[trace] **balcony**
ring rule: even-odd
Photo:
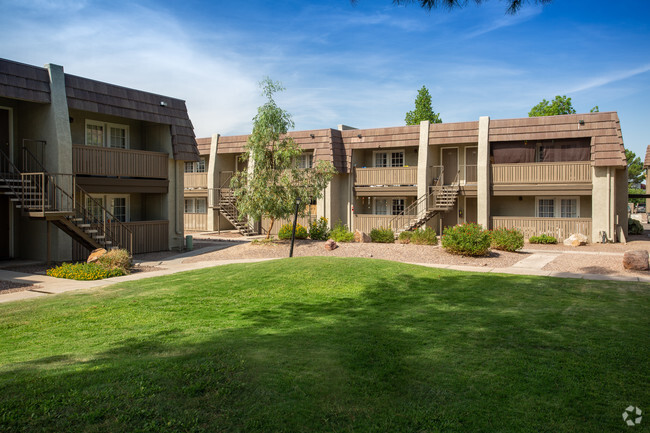
[[[184,189],[207,189],[207,173],[184,173]]]
[[[72,146],[73,154],[73,172],[77,175],[106,176],[114,177],[135,178],[168,179],[168,161],[169,157],[167,153],[125,149],[119,149],[78,145]]]
[[[546,184],[562,184],[591,183],[591,164],[588,160],[578,162],[529,163],[509,164],[492,164],[492,184],[497,185]]]
[[[355,191],[358,195],[369,196],[389,196],[397,194],[402,195],[417,195],[417,167],[392,167],[390,168],[355,168]]]

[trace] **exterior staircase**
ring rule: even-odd
[[[423,226],[428,221],[436,215],[447,212],[454,207],[459,192],[458,173],[454,182],[450,185],[440,185],[441,182],[444,177],[441,175],[436,185],[430,187],[429,191],[420,197],[392,220],[389,225],[393,229],[396,239],[402,231],[411,231]]]
[[[241,215],[238,210],[236,204],[236,199],[231,188],[220,188],[216,190],[217,196],[216,207],[223,216],[244,236],[248,236],[256,234],[251,228],[247,218],[245,215]]]
[[[0,194],[8,195],[11,203],[27,217],[51,222],[72,238],[88,249],[103,248],[107,249],[124,248],[131,252],[133,251],[133,235],[130,229],[120,222],[98,202],[92,198],[80,187],[76,185],[74,175],[70,174],[52,174],[47,172],[28,149],[23,146],[23,166],[30,168],[27,173],[18,169],[4,152],[0,151]],[[82,203],[85,198],[93,205],[94,213],[88,210]]]

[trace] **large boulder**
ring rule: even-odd
[[[98,261],[103,255],[107,254],[107,250],[103,248],[99,248],[94,250],[90,253],[90,254],[87,260],[87,263],[92,263]]]
[[[354,242],[361,243],[370,243],[371,239],[369,235],[365,233],[358,230],[356,230],[354,234]]]
[[[589,242],[587,236],[579,233],[575,233],[570,236],[563,241],[564,245],[576,247],[578,246],[585,245]]]
[[[337,243],[334,240],[330,239],[326,241],[324,247],[326,250],[331,251],[337,248],[338,247]]]
[[[649,255],[647,250],[631,250],[624,253],[623,261],[623,265],[625,269],[632,270],[649,270]]]

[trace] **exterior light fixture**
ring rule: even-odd
[[[311,132],[310,136],[313,140],[315,137],[316,136],[312,133]]]
[[[358,134],[357,136],[360,140],[362,138],[362,134]]]
[[[167,105],[167,102],[163,101],[160,101],[160,106],[165,107],[167,107],[168,103]]]
[[[586,122],[582,119],[581,119],[578,121],[579,125],[584,125],[585,123]]]

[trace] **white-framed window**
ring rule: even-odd
[[[378,215],[398,215],[404,211],[405,205],[405,198],[386,198],[375,198],[373,201],[373,214]]]
[[[313,153],[309,152],[306,152],[302,154],[297,158],[297,167],[301,169],[305,169],[312,168],[313,166]]]
[[[404,153],[403,149],[398,151],[374,151],[374,167],[404,167]]]
[[[184,205],[185,213],[196,213],[203,214],[207,213],[207,198],[186,198],[184,201]]]
[[[206,171],[206,158],[203,157],[202,156],[198,162],[185,162],[184,168],[184,172],[187,173],[202,173]]]
[[[85,127],[86,132],[85,137],[85,144],[90,146],[118,148],[125,149],[129,148],[129,126],[91,120],[87,119]]]
[[[130,195],[118,195],[114,194],[106,195],[93,194],[86,198],[86,207],[91,214],[99,221],[103,221],[104,215],[102,208],[103,207],[114,216],[116,220],[122,222],[130,222]]]
[[[579,218],[579,212],[580,204],[579,197],[536,197],[536,217],[545,218]]]

